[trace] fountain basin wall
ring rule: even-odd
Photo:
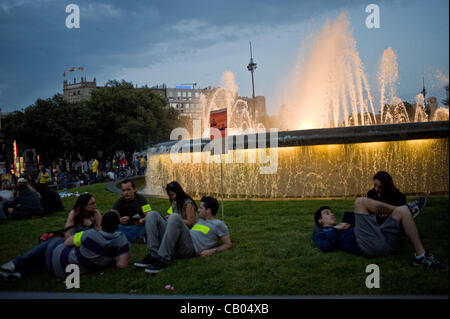
[[[279,132],[277,137],[278,147],[269,147],[269,141],[264,145],[258,145],[257,135],[250,135],[243,137],[229,136],[229,154],[222,156],[224,193],[224,198],[304,198],[327,197],[351,197],[365,195],[369,189],[373,187],[372,177],[379,170],[386,170],[393,176],[396,186],[405,194],[449,194],[449,121],[437,122],[395,124],[297,131]],[[221,191],[221,172],[219,155],[212,157],[209,151],[200,151],[209,142],[208,138],[184,141],[190,159],[189,163],[173,163],[169,151],[176,141],[162,143],[148,150],[145,194],[166,197],[164,186],[174,179],[181,184],[187,193],[196,198],[206,195],[218,195]],[[277,152],[277,168],[275,174],[260,174],[260,168],[270,164],[260,162],[258,152],[262,150],[267,154]],[[244,149],[239,149],[237,139],[244,139]],[[217,162],[206,162],[214,157]],[[250,160],[256,155],[256,164]],[[231,163],[226,163],[225,156],[229,158]]]

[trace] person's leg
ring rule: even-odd
[[[378,201],[369,198],[363,197],[359,197],[361,198],[356,198],[354,205],[355,207],[355,211],[356,213],[365,214],[374,214],[387,215],[392,213],[396,208],[396,206],[394,206]]]
[[[166,231],[162,240],[160,247],[158,251],[158,255],[168,262],[177,257],[180,258],[187,258],[191,257],[195,255],[195,251],[189,231],[187,227],[183,222],[182,217],[178,214],[172,214],[169,218],[167,225]]]
[[[49,245],[52,241],[51,239],[41,243],[27,252],[17,257],[11,261],[6,264],[2,266],[2,269],[7,269],[4,266],[8,265],[9,268],[8,271],[20,273],[23,277],[39,271],[45,268],[45,258],[46,250]]]
[[[414,221],[413,216],[407,206],[401,206],[395,208],[391,215],[391,217],[397,221],[403,228],[405,233],[410,240],[413,247],[415,251],[417,256],[421,255],[426,252],[421,241],[418,229]]]
[[[145,230],[147,238],[147,246],[148,254],[156,256],[166,229],[167,225],[167,221],[156,211],[150,211],[147,215],[145,221]]]
[[[134,237],[132,226],[126,225],[124,225],[120,224],[117,231],[120,232],[122,232],[126,237],[129,242],[130,242],[137,237]]]

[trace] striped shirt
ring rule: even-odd
[[[66,277],[65,269],[68,264],[77,264],[80,268],[80,275],[105,268],[114,262],[115,258],[129,251],[129,243],[124,233],[116,232],[112,234],[103,231],[99,231],[92,229],[83,232],[81,236],[81,246],[65,246],[63,238],[53,240],[51,244],[47,247],[46,254],[46,266],[54,276],[61,277]]]

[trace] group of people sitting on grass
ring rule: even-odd
[[[112,209],[102,216],[96,206],[96,200],[91,194],[85,193],[79,196],[73,208],[69,213],[64,230],[64,238],[54,237],[41,243],[26,253],[19,256],[1,266],[0,279],[11,281],[19,279],[46,268],[54,275],[61,277],[65,276],[65,269],[70,263],[80,266],[80,275],[102,269],[114,263],[119,269],[128,266],[130,245],[136,239],[145,235],[148,254],[141,260],[135,263],[135,267],[143,267],[147,273],[156,273],[167,267],[174,258],[188,258],[196,256],[207,256],[228,249],[232,246],[227,225],[215,217],[220,205],[215,198],[207,196],[203,197],[198,208],[194,200],[188,196],[176,181],[169,183],[166,188],[171,203],[166,216],[162,217],[158,211],[152,210],[150,205],[144,197],[136,193],[136,188],[132,180],[123,180],[121,186],[123,195],[114,204]],[[199,215],[197,220],[196,209]]]
[[[46,183],[37,183],[33,186],[29,185],[27,180],[23,178],[18,178],[16,182],[12,186],[7,182],[3,182],[0,193],[0,220],[15,219],[23,219],[37,217],[44,215],[48,215],[63,211],[64,207],[59,193],[54,190],[50,189]]]
[[[46,267],[54,276],[65,276],[65,267],[70,264],[79,264],[81,274],[98,270],[114,264],[119,268],[125,268],[129,262],[130,243],[135,243],[137,238],[144,238],[147,246],[147,256],[133,264],[137,267],[145,268],[146,273],[157,273],[166,268],[174,259],[198,256],[206,256],[229,249],[232,245],[227,224],[215,217],[220,205],[214,197],[203,197],[198,208],[196,203],[175,180],[167,185],[166,189],[170,204],[165,217],[152,208],[145,198],[136,192],[136,188],[132,180],[121,181],[122,195],[113,205],[112,209],[102,216],[96,207],[95,197],[87,193],[80,195],[73,209],[69,213],[65,227],[64,238],[52,238],[43,242],[28,252],[1,266],[0,278],[6,280],[16,280]],[[380,171],[373,178],[374,188],[368,192],[367,197],[355,199],[354,212],[345,212],[343,221],[337,224],[336,219],[329,206],[320,207],[314,214],[313,240],[320,250],[327,252],[337,249],[370,257],[383,256],[393,253],[397,247],[403,232],[407,235],[414,249],[413,264],[435,269],[448,269],[423,247],[414,219],[425,208],[426,198],[422,197],[407,204],[406,198],[394,185],[392,178],[388,173]]]

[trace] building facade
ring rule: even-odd
[[[169,107],[172,107],[180,112],[180,115],[185,117],[188,116],[193,118],[198,119],[202,117],[203,111],[202,106],[200,102],[200,98],[202,91],[201,89],[195,89],[190,86],[178,86],[175,88],[166,88],[166,99],[167,97]]]
[[[63,87],[63,97],[67,102],[72,103],[76,103],[87,100],[89,99],[93,90],[97,88],[96,81],[95,77],[92,82],[87,81],[85,77],[81,77],[81,82],[76,82],[76,78],[74,78],[74,82],[69,84],[67,80],[64,80]]]

